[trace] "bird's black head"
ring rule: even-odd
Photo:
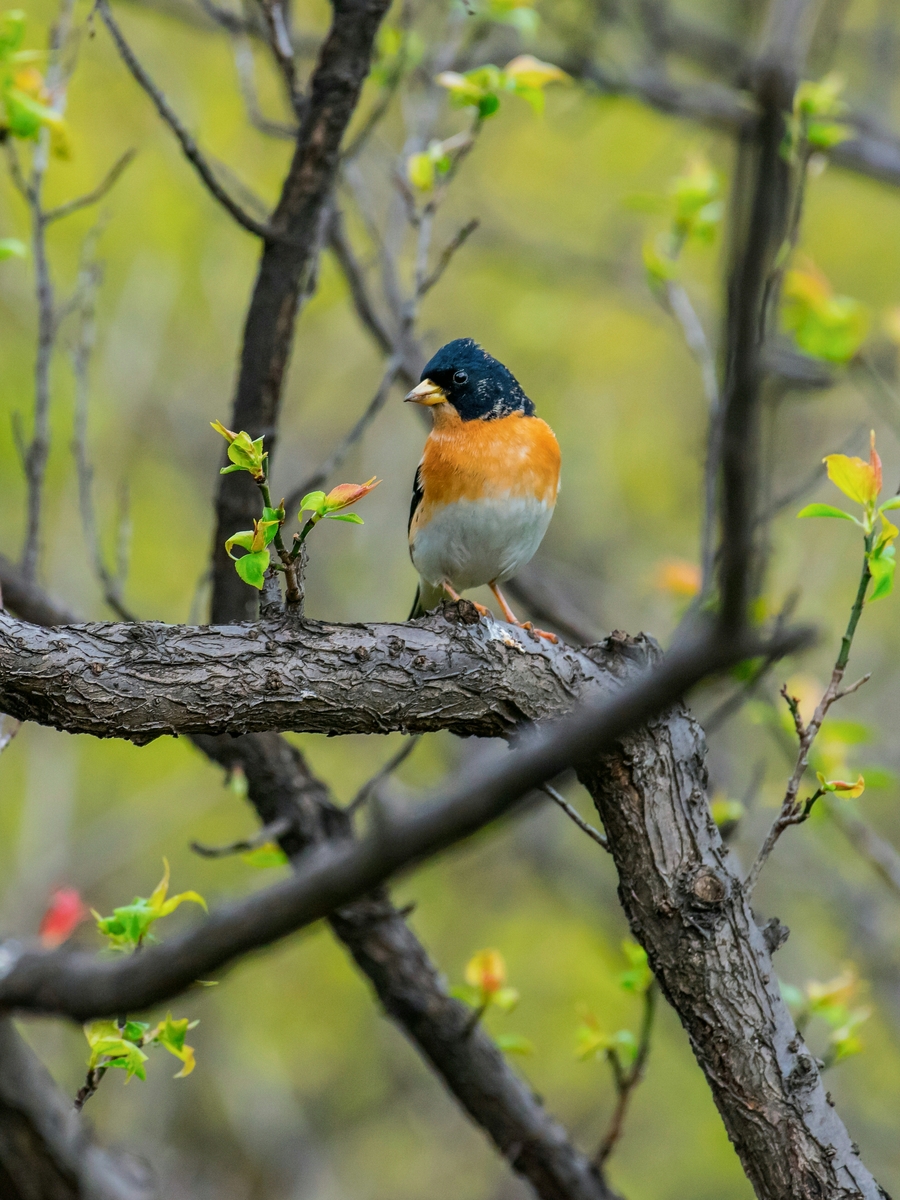
[[[432,358],[423,370],[420,383],[405,399],[427,406],[450,403],[463,421],[496,419],[518,412],[528,416],[534,415],[535,407],[510,371],[469,338],[460,338],[446,344]]]

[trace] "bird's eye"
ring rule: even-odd
[[[468,377],[466,371],[459,370],[454,373],[453,378],[454,384],[463,385],[468,381]]]

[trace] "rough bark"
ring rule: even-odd
[[[606,832],[620,878],[619,897],[636,938],[644,947],[661,988],[683,1023],[731,1139],[757,1195],[768,1200],[885,1200],[886,1195],[869,1174],[825,1091],[814,1058],[797,1031],[782,998],[768,947],[742,891],[740,878],[710,816],[706,800],[705,739],[697,724],[681,706],[621,740],[620,749],[582,769],[579,776],[591,792]]]
[[[189,627],[147,623],[103,623],[42,629],[0,613],[0,712],[66,730],[145,742],[164,734],[243,733],[276,729],[330,734],[450,730],[461,735],[504,736],[518,723],[568,713],[578,698],[602,685],[601,672],[580,652],[564,645],[549,646],[496,621],[471,621],[473,607],[446,605],[444,614],[401,625],[339,625],[267,621],[252,625]]]
[[[341,141],[369,69],[375,34],[391,0],[332,0],[333,22],[314,71],[290,169],[270,224],[277,237],[265,243],[245,323],[238,381],[231,419],[234,430],[246,429],[254,438],[264,435],[270,455],[274,452],[280,403],[299,302],[308,289],[325,233],[329,201],[338,165]],[[216,503],[217,524],[213,560],[213,621],[255,616],[257,598],[254,591],[239,579],[224,549],[224,541],[238,530],[252,527],[252,518],[259,515],[259,494],[248,474],[240,473],[221,476]]]

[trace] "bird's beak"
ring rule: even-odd
[[[423,406],[432,406],[446,402],[447,398],[445,391],[427,377],[405,396],[405,401],[416,403]]]

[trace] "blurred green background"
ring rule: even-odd
[[[706,407],[697,370],[676,325],[651,296],[641,261],[641,244],[665,222],[629,203],[635,195],[661,194],[691,153],[704,153],[727,179],[734,163],[731,140],[624,99],[600,98],[573,86],[552,89],[543,118],[512,98],[487,125],[439,218],[439,245],[472,215],[483,222],[426,303],[419,326],[427,352],[453,337],[472,335],[512,369],[560,438],[564,465],[562,496],[539,562],[601,629],[646,630],[666,642],[684,604],[658,582],[668,559],[696,562]],[[404,1200],[439,1194],[459,1200],[512,1200],[527,1194],[374,1004],[363,982],[323,928],[244,961],[216,988],[179,999],[173,1011],[199,1018],[196,1073],[173,1082],[174,1060],[152,1059],[147,1083],[108,1077],[88,1109],[103,1138],[143,1151],[163,1175],[165,1196],[232,1200]],[[103,262],[89,429],[104,543],[112,553],[118,492],[127,481],[133,527],[127,603],[143,617],[176,622],[202,618],[213,492],[222,446],[208,422],[229,417],[236,357],[258,249],[205,194],[99,26],[83,40],[70,94],[71,160],[50,166],[49,204],[89,190],[127,147],[139,155],[101,208]],[[598,847],[549,807],[479,837],[397,885],[398,901],[417,905],[411,921],[452,984],[473,952],[489,945],[502,951],[522,1003],[491,1027],[528,1036],[536,1050],[519,1068],[586,1149],[599,1141],[614,1100],[606,1065],[575,1059],[579,1006],[588,1006],[611,1031],[637,1023],[639,1005],[616,985],[625,929],[612,865]],[[253,830],[252,813],[186,741],[163,740],[142,749],[27,726],[0,759],[1,933],[33,936],[53,887],[71,883],[101,912],[153,888],[168,856],[175,890],[198,888],[211,903],[268,884],[280,873],[192,855],[189,841],[226,842]],[[793,931],[776,964],[785,981],[827,980],[853,962],[875,1013],[862,1032],[866,1051],[831,1070],[827,1084],[866,1161],[889,1192],[900,1190],[900,903],[824,814],[783,838],[756,894],[760,915],[780,917]],[[409,488],[425,434],[397,392],[344,467],[339,479],[385,478],[366,505],[364,529],[333,525],[312,544],[307,613],[331,620],[403,620],[416,583],[405,540]],[[738,1200],[751,1194],[676,1018],[663,1007],[648,1070],[609,1173],[629,1200]],[[248,128],[226,34],[145,4],[119,4],[118,15],[142,60],[210,153],[271,201],[291,149]],[[272,496],[287,492],[315,468],[369,401],[382,370],[327,253],[316,294],[302,315],[287,390]],[[829,167],[810,187],[801,243],[835,285],[870,309],[873,345],[884,356],[883,313],[900,303],[900,191]],[[772,611],[797,590],[799,615],[823,631],[819,648],[780,668],[767,690],[798,674],[825,683],[856,584],[860,549],[849,526],[795,522],[796,503],[775,520],[766,599]],[[839,713],[866,726],[867,741],[834,750],[874,780],[856,809],[899,846],[900,601],[894,596],[865,611],[850,670],[875,676]],[[809,475],[823,455],[876,428],[890,490],[900,479],[900,404],[854,367],[829,390],[788,396],[771,419],[775,496]],[[53,368],[52,443],[41,581],[85,617],[107,618],[81,531],[72,456],[73,386],[65,327]],[[0,551],[19,555],[25,492],[11,428],[16,412],[30,423],[35,321],[31,260],[0,264]],[[740,800],[758,783],[733,845],[747,865],[768,825],[788,771],[758,700],[710,737],[711,790]],[[896,84],[878,89],[867,66],[874,31],[897,18],[890,5],[852,0],[838,56],[851,100],[890,121],[900,100]],[[400,738],[296,739],[342,802],[399,746]],[[470,755],[503,755],[502,747],[428,737],[399,772],[398,790],[410,800]],[[72,1094],[83,1080],[86,1046],[80,1029],[54,1022],[23,1022],[27,1037]],[[720,325],[723,242],[687,253],[682,277],[711,337]],[[60,294],[72,290],[82,241],[99,214],[93,209],[52,227],[49,249]],[[393,111],[363,164],[379,188],[404,132]],[[741,32],[756,6],[695,3],[678,10]],[[0,183],[0,236],[28,237],[24,206],[5,178]],[[29,4],[29,45],[43,45],[53,8]],[[327,6],[299,0],[297,25],[322,31]],[[553,20],[525,48],[553,57]],[[264,106],[278,109],[277,86],[259,61]],[[695,698],[701,716],[729,692],[722,685]],[[579,22],[589,6],[570,3],[547,16]],[[445,108],[443,132],[462,128],[462,115]],[[836,501],[823,482],[806,498]],[[585,796],[573,787],[569,797],[591,818]],[[77,940],[99,946],[89,926]]]

